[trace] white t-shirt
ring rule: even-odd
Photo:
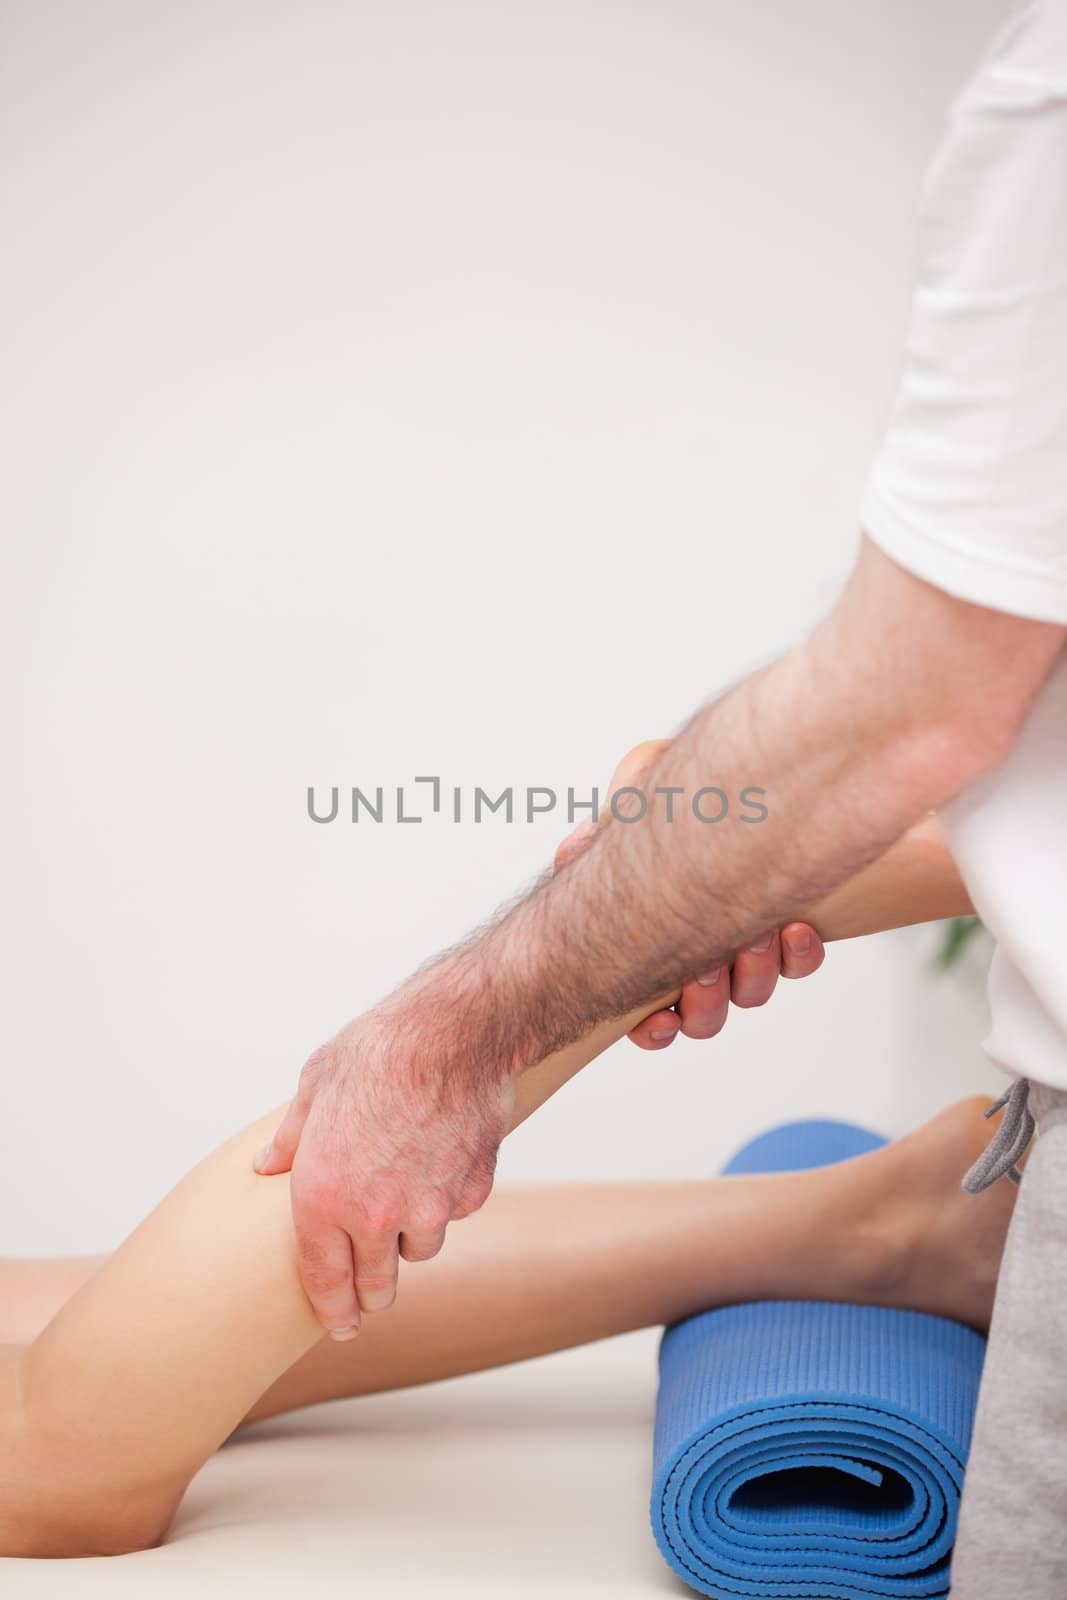
[[[916,286],[904,368],[887,432],[866,490],[861,520],[868,535],[900,565],[959,598],[1023,617],[1067,625],[1067,0],[1042,0],[1011,16],[951,110],[947,131],[927,178],[920,211]],[[1007,760],[948,806],[944,819],[964,879],[998,946],[989,983],[994,1026],[985,1048],[1004,1069],[1067,1090],[1067,653],[1052,672]]]

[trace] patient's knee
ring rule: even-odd
[[[98,1557],[128,1554],[147,1549],[161,1542],[173,1513],[157,1504],[96,1504],[77,1494],[56,1495],[44,1487],[44,1491],[22,1500],[21,1506],[5,1506],[0,1513],[0,1555],[36,1558]]]
[[[180,1490],[146,1482],[102,1482],[74,1438],[66,1437],[56,1418],[37,1419],[20,1404],[16,1384],[0,1406],[0,1556],[37,1557],[105,1556],[130,1553],[157,1545],[166,1532],[180,1498]]]

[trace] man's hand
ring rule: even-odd
[[[642,1049],[662,1050],[680,1034],[702,1041],[716,1036],[725,1024],[731,1003],[742,1008],[760,1007],[771,998],[780,976],[792,979],[807,977],[819,969],[824,959],[824,945],[813,927],[803,922],[790,922],[780,930],[767,931],[734,957],[732,964],[720,964],[686,985],[675,1008],[655,1012],[630,1033],[629,1038]],[[608,790],[609,796],[626,787],[640,788],[658,759],[672,745],[670,740],[645,741],[629,751],[616,768]],[[562,841],[555,854],[556,871],[585,852],[612,816],[606,807],[597,822],[584,822]]]
[[[785,926],[883,854],[914,824],[1002,760],[1064,643],[1067,630],[961,602],[907,573],[867,541],[842,600],[804,643],[700,711],[655,764],[656,786],[683,793],[701,786],[711,763],[726,790],[740,789],[759,760],[760,785],[772,800],[765,827],[716,831],[685,807],[671,830],[652,810],[641,827],[606,826],[597,843],[342,1033],[307,1065],[298,1098],[260,1171],[280,1172],[296,1161],[293,1184],[302,1271],[315,1307],[330,1331],[350,1336],[357,1325],[359,1297],[367,1308],[391,1301],[397,1256],[434,1253],[448,1219],[472,1211],[489,1193],[497,1149],[510,1121],[514,1079],[611,1019],[641,1017],[650,1005],[761,942],[761,930]]]
[[[409,981],[382,1005],[351,1022],[310,1057],[302,1070],[298,1091],[270,1146],[258,1156],[255,1169],[265,1176],[292,1170],[293,1213],[302,1283],[322,1326],[337,1340],[355,1337],[362,1314],[388,1307],[395,1297],[399,1257],[412,1262],[430,1259],[441,1249],[447,1224],[477,1211],[491,1191],[498,1149],[510,1123],[514,1101],[514,1078],[503,1076],[473,1084],[462,1068],[468,1043],[463,1027],[462,977],[452,983],[438,970]],[[800,977],[820,966],[824,951],[815,931],[796,923],[723,968],[715,985],[698,979],[684,988],[677,1009],[657,1012],[630,1035],[645,1048],[660,1049],[681,1030],[694,1038],[710,1038],[722,1027],[729,1003],[758,1006],[772,993],[779,973]],[[610,790],[638,784],[669,740],[637,746],[617,768]],[[557,869],[584,852],[599,829],[587,829],[565,841],[557,853]],[[788,934],[808,934],[810,947],[802,959],[787,955]]]
[[[439,1253],[448,1223],[477,1211],[491,1192],[498,1148],[510,1123],[515,1091],[511,1079],[478,1090],[448,1071],[447,1024],[416,1035],[426,1011],[414,995],[403,1019],[381,1007],[351,1022],[309,1059],[302,1070],[298,1092],[272,1142],[256,1159],[256,1170],[265,1176],[292,1169],[292,1205],[303,1287],[322,1326],[338,1341],[355,1337],[362,1313],[387,1308],[395,1298],[398,1260],[424,1261]]]

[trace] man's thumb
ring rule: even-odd
[[[291,1169],[307,1117],[309,1107],[304,1106],[295,1098],[270,1143],[258,1152],[254,1160],[255,1170],[262,1175],[277,1175]]]

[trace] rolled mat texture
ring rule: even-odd
[[[713,1310],[668,1328],[661,1345],[651,1509],[654,1534],[667,1563],[689,1586],[712,1597],[775,1597],[779,1600],[869,1600],[873,1597],[947,1596],[949,1563],[985,1347],[984,1337],[962,1324],[922,1313],[818,1302],[756,1302]],[[885,1143],[879,1136],[838,1122],[803,1122],[780,1127],[745,1147],[724,1170],[729,1173],[799,1170],[862,1154]]]

